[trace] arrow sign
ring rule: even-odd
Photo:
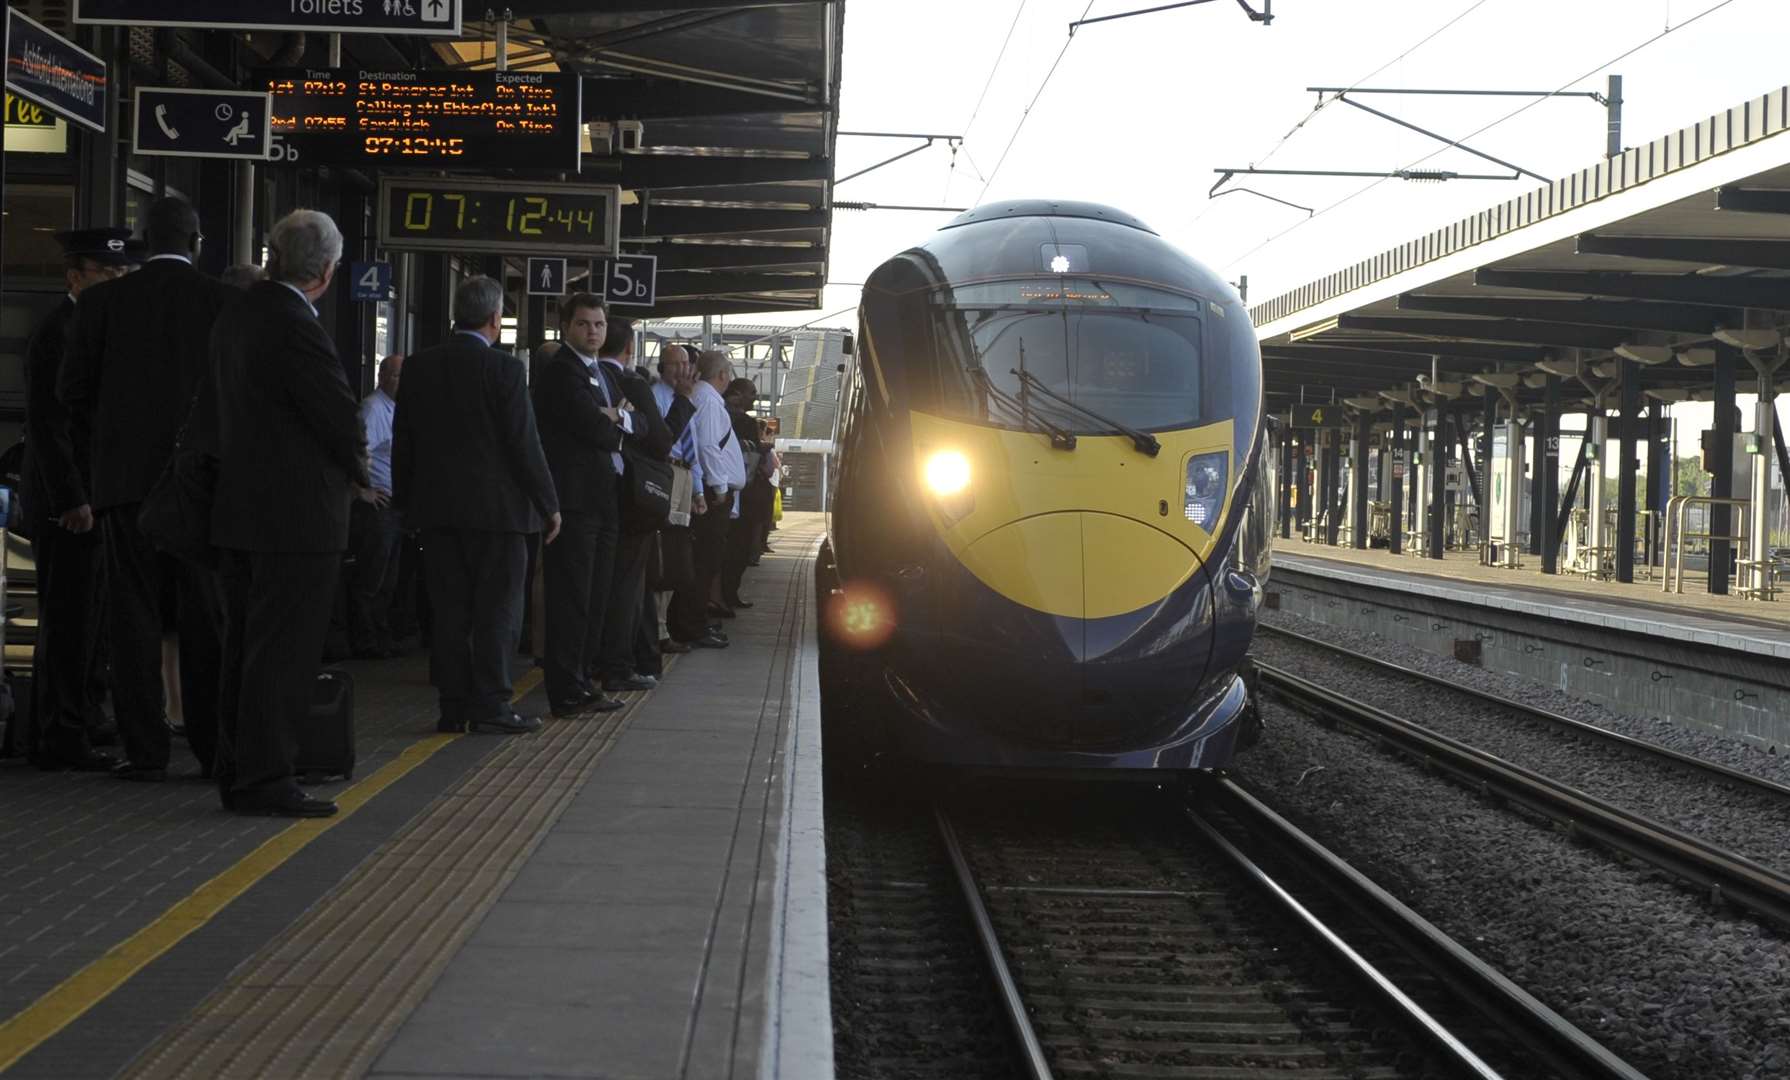
[[[567,258],[530,257],[527,261],[527,295],[559,296],[564,294],[567,280]]]
[[[268,160],[271,144],[271,96],[267,93],[191,89],[142,87],[137,91],[133,129],[133,152],[146,155]]]

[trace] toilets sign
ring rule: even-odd
[[[77,23],[217,29],[242,29],[459,36],[462,26],[462,0],[159,0],[151,6],[140,0],[75,0],[74,18]]]

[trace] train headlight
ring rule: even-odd
[[[949,498],[963,494],[968,489],[971,478],[971,468],[968,459],[960,452],[953,450],[940,450],[932,454],[924,463],[923,474],[926,487],[934,495],[943,498]]]
[[[1218,517],[1223,506],[1228,468],[1228,454],[1224,452],[1195,455],[1187,462],[1184,493],[1184,515],[1188,521],[1210,532],[1215,532]]]

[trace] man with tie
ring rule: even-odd
[[[408,527],[421,530],[425,578],[432,611],[431,677],[440,699],[440,732],[482,731],[516,735],[539,729],[541,721],[513,712],[510,662],[520,638],[528,534],[541,532],[550,552],[561,526],[560,503],[544,457],[521,360],[494,348],[500,332],[504,294],[496,280],[481,276],[466,280],[454,291],[454,333],[446,343],[408,356],[393,422],[393,499]]]
[[[620,447],[631,426],[619,385],[597,358],[609,330],[607,310],[601,298],[585,291],[571,295],[560,305],[561,348],[539,365],[532,388],[543,447],[565,518],[558,544],[543,552],[545,640],[541,656],[546,691],[554,716],[568,716],[584,710],[608,711],[622,707],[622,701],[605,695],[593,681],[603,636],[619,536],[618,481],[623,472]]]
[[[224,807],[246,815],[325,818],[337,812],[334,802],[310,797],[298,786],[295,775],[299,728],[307,721],[343,552],[347,548],[352,494],[369,486],[365,439],[355,400],[329,334],[318,320],[314,302],[330,289],[344,242],[331,218],[314,210],[296,210],[275,224],[268,237],[270,280],[257,283],[220,317],[211,338],[211,389],[195,409],[213,408],[218,470],[210,537],[219,550],[226,614],[217,781]]]
[[[56,397],[57,381],[78,296],[89,286],[121,276],[137,258],[130,252],[130,231],[122,227],[65,231],[56,237],[64,248],[66,295],[35,329],[25,349],[26,447],[21,474],[25,533],[32,540],[39,616],[33,651],[33,732],[25,749],[35,765],[44,770],[108,771],[118,763],[113,756],[92,749],[88,727],[101,716],[94,669],[100,639],[103,551],[91,508],[90,428],[87,417],[73,416]]]
[[[162,649],[164,596],[173,593],[186,738],[205,776],[211,776],[215,758],[221,661],[222,600],[215,572],[157,550],[137,525],[142,502],[161,474],[207,370],[211,332],[220,312],[243,297],[240,292],[200,273],[193,264],[203,241],[196,212],[185,200],[170,196],[152,202],[144,218],[149,259],[138,272],[88,287],[77,304],[69,347],[58,380],[58,396],[71,413],[92,422],[92,506],[105,548],[113,701],[126,758],[113,775],[132,781],[165,781],[171,753],[170,730],[166,721]]]

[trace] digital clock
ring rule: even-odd
[[[598,256],[614,253],[619,229],[620,189],[614,185],[544,184],[482,180],[386,178],[381,181],[379,232],[380,245],[393,249]]]

